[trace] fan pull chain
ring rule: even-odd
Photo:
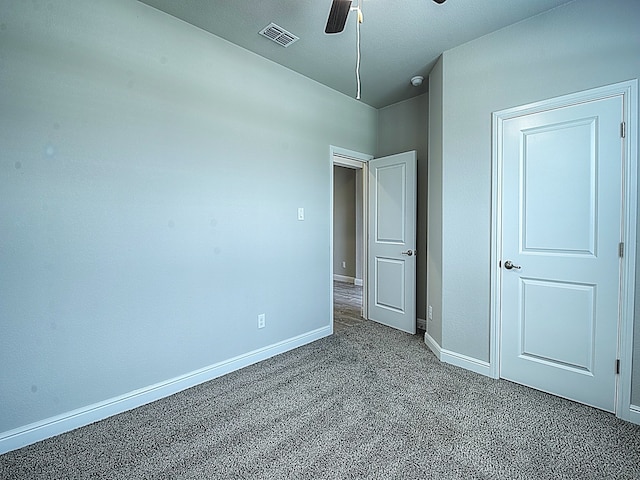
[[[363,21],[363,17],[362,12],[360,6],[360,0],[359,0],[357,10],[357,22],[356,26],[357,42],[357,49],[356,70],[356,74],[357,90],[356,99],[360,101],[361,95],[361,89],[360,66],[361,53],[360,44],[360,25]]]

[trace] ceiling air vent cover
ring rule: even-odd
[[[273,23],[269,24],[269,25],[259,32],[259,34],[275,42],[284,47],[287,47],[299,39],[300,38],[285,30],[281,27]]]

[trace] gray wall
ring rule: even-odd
[[[334,274],[356,278],[356,243],[357,239],[356,204],[356,170],[339,166],[334,166],[334,229],[333,233],[334,245]],[[346,261],[346,268],[342,267],[342,261]]]
[[[430,73],[429,80],[429,146],[428,197],[428,207],[427,298],[427,306],[432,306],[432,319],[427,321],[427,333],[438,345],[442,346],[442,160],[442,135],[443,129],[442,120],[443,106],[442,102],[443,94],[443,61],[441,56]]]
[[[491,112],[617,82],[640,77],[640,3],[635,0],[580,0],[470,42],[443,54],[442,70],[443,86],[441,92],[433,91],[433,96],[441,93],[442,109],[442,171],[440,177],[442,188],[442,231],[429,233],[441,237],[442,244],[429,243],[435,258],[442,256],[442,271],[433,273],[440,276],[442,288],[441,347],[483,361],[489,361],[489,317],[491,194]],[[636,367],[634,378],[634,403],[640,403],[640,373]],[[636,336],[636,362],[639,357],[640,337]],[[429,298],[439,295],[434,284]],[[433,122],[431,134],[437,135]],[[431,103],[441,100],[431,97]]]
[[[416,236],[418,255],[416,259],[417,264],[416,281],[416,310],[418,318],[426,319],[427,263],[427,176],[428,170],[427,161],[428,157],[427,146],[428,105],[429,99],[427,93],[389,106],[379,110],[378,141],[377,157],[385,156],[412,150],[416,150],[417,154],[418,195],[417,222],[417,229]]]
[[[5,432],[127,393],[329,325],[330,319],[330,144],[366,153],[376,151],[377,110],[133,0],[49,2],[48,9],[39,3],[7,0],[0,3],[0,146],[0,437]],[[256,329],[256,315],[266,312],[267,328]],[[305,207],[306,220],[297,221],[297,207]]]

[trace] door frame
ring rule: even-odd
[[[368,319],[367,297],[367,279],[368,269],[367,265],[368,251],[368,204],[367,200],[368,196],[368,161],[374,158],[372,155],[354,151],[340,147],[330,145],[329,165],[330,169],[330,230],[329,234],[330,238],[330,263],[329,284],[331,312],[331,327],[333,332],[334,319],[333,310],[334,301],[333,288],[334,269],[333,267],[334,245],[333,241],[334,225],[334,166],[341,166],[360,170],[362,178],[362,268],[363,293],[362,300],[362,314],[363,318]]]
[[[490,377],[500,378],[501,284],[502,220],[502,210],[503,122],[516,117],[619,95],[623,97],[623,120],[625,124],[625,135],[623,139],[623,170],[622,237],[625,247],[621,264],[618,330],[618,357],[621,363],[616,388],[616,416],[624,420],[640,424],[640,406],[631,406],[631,386],[633,351],[636,245],[637,203],[638,107],[638,79],[627,81],[503,110],[492,113],[492,182],[490,276]]]

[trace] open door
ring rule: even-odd
[[[416,334],[416,217],[417,163],[415,150],[369,161],[369,221],[367,289],[368,315],[369,319],[412,334]]]

